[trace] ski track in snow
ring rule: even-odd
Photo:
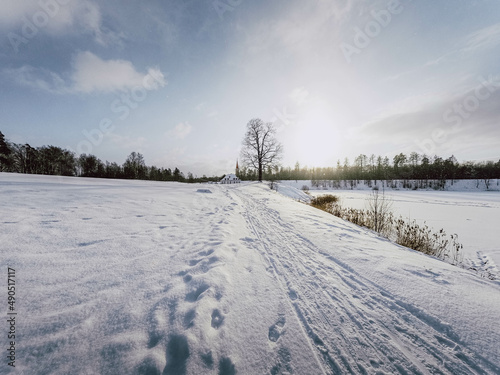
[[[274,208],[279,204],[262,184],[234,186],[207,186],[213,194],[205,194],[188,185],[139,184],[131,190],[130,182],[108,182],[88,182],[90,189],[80,186],[54,186],[55,192],[50,191],[50,178],[43,177],[49,182],[37,191],[36,183],[28,184],[32,200],[26,200],[22,187],[9,193],[13,218],[0,223],[8,249],[2,249],[1,267],[14,266],[20,278],[20,305],[23,318],[17,327],[21,333],[16,373],[1,363],[0,372],[27,374],[135,374],[152,375],[219,374],[299,374],[500,374],[499,363],[486,358],[457,334],[453,327],[424,310],[401,299],[360,273],[335,255],[344,249],[317,245],[316,238],[302,228],[304,223],[324,226],[324,232],[339,239],[336,243],[362,247],[363,231],[336,219],[331,222],[312,209],[299,211],[292,222]],[[429,279],[445,287],[448,282],[437,272],[409,269],[408,277]],[[486,267],[490,260],[478,251],[478,266]]]
[[[283,221],[277,211],[266,207],[265,199],[257,201],[242,194],[238,194],[246,209],[245,216],[253,232],[261,244],[260,251],[272,266],[277,279],[288,296],[298,318],[323,362],[323,372],[334,374],[398,373],[403,374],[473,374],[500,373],[500,368],[464,346],[450,326],[414,307],[397,300],[392,295],[355,272],[348,266],[317,248],[314,244],[298,234],[298,229]]]

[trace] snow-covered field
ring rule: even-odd
[[[270,190],[265,184],[205,185],[20,175],[0,173],[0,263],[6,284],[8,266],[16,271],[16,369],[9,367],[5,355],[0,363],[0,373],[39,374],[374,374],[500,374],[500,283],[481,278],[477,275],[391,243],[363,229]],[[7,319],[7,290],[5,285],[1,314]],[[2,347],[8,349],[7,328],[4,324]]]

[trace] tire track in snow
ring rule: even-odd
[[[316,246],[312,242],[298,234],[295,228],[281,219],[278,212],[267,207],[265,200],[246,196],[244,191],[232,190],[244,203],[246,210],[244,214],[251,230],[260,241],[259,249],[273,268],[276,277],[287,294],[298,318],[323,362],[323,371],[334,374],[398,373],[403,374],[491,374],[500,373],[500,368],[467,348],[449,326],[416,307],[405,303],[357,273],[348,266]]]

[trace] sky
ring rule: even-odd
[[[388,1],[342,0],[150,0],[141,2],[129,0],[2,0],[0,19],[0,129],[10,142],[57,146],[122,164],[132,151],[143,153],[147,165],[175,168],[198,175],[218,175],[233,171],[248,121],[255,118],[274,123],[284,150],[282,165],[333,166],[346,157],[352,162],[358,154],[392,156],[401,152],[456,157],[459,161],[500,160],[500,67],[500,2],[493,0],[392,0]]]

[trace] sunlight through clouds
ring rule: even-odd
[[[83,130],[98,127],[101,119],[121,114],[115,135],[146,139],[151,160],[163,160],[165,133],[169,134],[168,144],[183,141],[194,166],[198,158],[213,169],[196,173],[224,173],[220,160],[236,160],[246,124],[254,117],[276,122],[284,148],[283,165],[291,165],[302,158],[309,164],[331,165],[337,160],[365,153],[396,154],[403,150],[420,151],[415,142],[417,133],[422,140],[431,139],[436,129],[446,131],[448,149],[455,149],[459,161],[495,154],[494,147],[483,148],[487,134],[496,138],[495,123],[499,113],[494,104],[497,94],[481,102],[477,110],[464,120],[459,132],[448,131],[444,115],[450,105],[463,102],[478,83],[478,77],[498,76],[498,54],[500,46],[499,3],[491,1],[476,2],[391,0],[233,1],[222,0],[230,9],[221,16],[211,2],[150,1],[141,3],[128,0],[119,3],[97,0],[4,0],[0,17],[0,30],[5,37],[0,43],[0,107],[5,117],[3,134],[19,134],[18,124],[26,124],[27,139],[34,144],[43,137],[56,140],[61,135],[76,150]],[[122,157],[103,143],[93,150],[104,159],[117,160]],[[341,46],[354,45],[359,51],[347,61]],[[207,153],[207,145],[220,143],[221,138],[229,147]],[[127,104],[126,99],[135,88],[142,90],[133,103]],[[355,46],[356,39],[366,39],[362,49]],[[29,97],[30,111],[24,110]]]

